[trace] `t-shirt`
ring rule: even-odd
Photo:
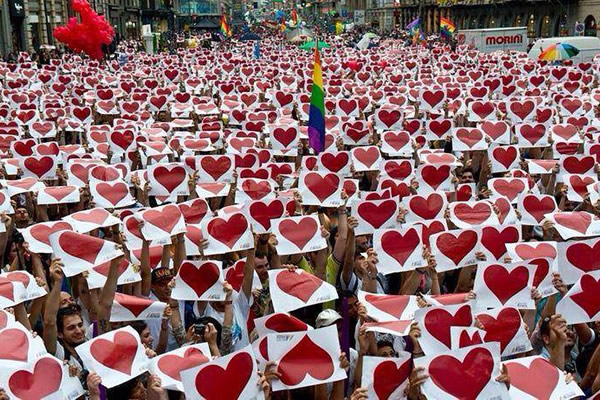
[[[155,349],[158,344],[161,330],[162,319],[149,319],[144,321],[147,325],[149,329],[153,339],[153,344]],[[168,336],[166,352],[171,351],[180,348],[174,336],[171,332],[171,324],[169,319],[167,328],[168,332]],[[160,300],[151,292],[149,298],[154,301]]]
[[[252,296],[248,299],[244,294],[240,292],[236,296],[232,304],[234,313],[233,324],[231,328],[232,332],[232,343],[233,351],[237,351],[247,346],[250,342],[248,334],[247,323],[250,307],[252,303]],[[224,318],[224,312],[216,311],[209,302],[201,316],[197,308],[197,303],[194,304],[194,313],[201,317],[211,317],[223,324]]]

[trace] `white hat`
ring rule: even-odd
[[[343,317],[336,311],[332,309],[327,309],[318,314],[316,321],[316,328],[326,327],[331,325]]]

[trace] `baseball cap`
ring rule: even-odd
[[[327,309],[318,314],[316,321],[316,327],[319,328],[329,326],[343,318],[337,311],[331,309]]]
[[[152,283],[156,283],[160,281],[165,279],[169,279],[169,280],[173,278],[173,274],[169,268],[162,267],[158,267],[160,268],[155,268],[152,272],[151,277],[151,281]]]

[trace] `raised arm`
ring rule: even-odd
[[[63,265],[61,259],[53,259],[49,269],[50,277],[53,286],[48,296],[44,316],[44,323],[43,338],[46,349],[49,353],[54,355],[56,353],[57,337],[57,314],[60,303],[60,297],[62,281],[64,276],[62,270]]]
[[[118,274],[118,268],[123,259],[123,255],[112,260],[109,269],[108,276],[100,296],[98,314],[99,328],[102,333],[109,332],[109,327],[108,322],[110,318],[111,309],[113,304],[115,292],[117,288]]]

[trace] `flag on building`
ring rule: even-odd
[[[414,46],[415,45],[417,44],[420,38],[423,39],[423,36],[421,31],[420,30],[420,18],[418,17],[406,26],[406,28],[409,32],[412,38],[412,42]]]
[[[256,59],[260,59],[260,44],[259,40],[256,40],[254,48],[254,58]]]
[[[317,154],[323,151],[325,146],[325,122],[324,99],[324,94],[322,76],[321,63],[319,53],[318,45],[315,45],[315,53],[311,95],[309,113],[308,129],[309,145]],[[318,43],[318,38],[315,38],[315,43]]]
[[[455,32],[456,28],[455,26],[450,19],[442,17],[440,17],[440,36],[448,40],[451,38],[453,33]]]
[[[230,29],[226,19],[225,14],[223,14],[221,19],[220,28],[221,33],[226,37],[231,37],[232,35],[232,33]]]

